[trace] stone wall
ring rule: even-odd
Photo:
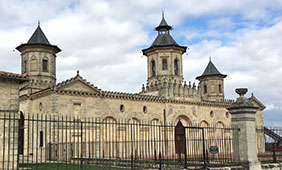
[[[19,108],[19,83],[16,81],[12,81],[14,80],[0,78],[0,110],[18,110]]]
[[[48,95],[35,99],[21,101],[20,110],[26,113],[41,114],[64,115],[82,117],[96,117],[102,119],[108,117],[112,117],[117,120],[120,119],[124,119],[128,120],[134,118],[143,121],[149,122],[153,120],[157,120],[160,122],[164,122],[164,116],[166,116],[166,121],[175,124],[178,119],[181,118],[195,126],[199,125],[203,121],[208,123],[209,127],[220,122],[229,127],[231,117],[227,112],[225,104],[221,106],[213,105],[203,105],[180,103],[158,101],[142,100],[136,100],[121,98],[109,98],[93,96],[85,96],[61,94],[53,94]],[[163,114],[165,109],[165,115]]]
[[[0,125],[0,154],[1,160],[0,169],[9,169],[16,168],[17,142],[16,137],[17,139],[17,121],[13,120],[8,120],[17,117],[17,112],[19,108],[19,82],[15,80],[11,79],[8,79],[0,78],[0,118],[1,116]]]

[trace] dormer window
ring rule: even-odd
[[[48,60],[44,59],[43,58],[42,66],[43,70],[42,68],[43,72],[48,72]]]
[[[162,61],[162,70],[167,70],[168,69],[167,58],[163,58]]]

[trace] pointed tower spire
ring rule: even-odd
[[[160,23],[159,26],[158,26],[154,29],[159,32],[162,31],[169,31],[173,28],[169,25],[168,25],[164,17],[164,11],[162,11],[162,18]]]
[[[38,26],[37,28],[27,43],[28,44],[40,44],[51,45],[48,40],[47,38],[40,27],[40,21],[38,22]]]
[[[54,45],[50,44],[50,43],[42,30],[40,26],[40,20],[38,20],[38,25],[36,29],[30,38],[27,43],[19,45],[16,49],[21,52],[24,47],[38,45],[49,47],[55,50],[56,52],[57,53],[61,51],[62,50],[58,47]]]
[[[153,48],[154,47],[164,47],[171,46],[180,47],[185,54],[187,47],[178,45],[177,43],[170,34],[170,30],[172,30],[172,26],[168,25],[164,17],[164,11],[162,11],[162,18],[160,23],[155,29],[158,33],[158,35],[150,47],[146,49],[142,50],[143,54],[149,49]]]
[[[202,75],[197,77],[197,79],[202,78],[200,77],[211,76],[221,76],[225,78],[227,76],[222,74],[221,74],[212,62],[211,60],[211,56],[209,59],[209,62],[207,66]]]

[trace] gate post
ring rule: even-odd
[[[235,149],[234,150],[235,159],[240,159],[234,161],[239,161],[242,166],[247,170],[261,170],[261,165],[259,161],[257,156],[258,152],[257,150],[256,131],[255,115],[258,108],[253,105],[250,100],[243,96],[247,93],[248,89],[244,88],[240,88],[235,90],[238,95],[239,93],[239,97],[237,99],[228,110],[232,116],[231,122],[232,128],[240,128],[240,131],[238,132],[238,136],[233,136],[234,140],[233,141],[233,145],[238,143],[238,149],[239,150]],[[235,134],[234,132],[233,135]],[[238,157],[235,156],[237,155]]]

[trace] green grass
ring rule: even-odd
[[[80,165],[76,164],[72,164],[58,163],[40,163],[36,164],[19,164],[20,168],[24,168],[24,170],[80,170]],[[128,169],[124,168],[110,167],[106,166],[88,165],[83,165],[83,166],[82,170],[129,170],[130,168]]]
[[[273,162],[273,160],[265,160],[261,161],[262,164],[266,164],[277,163],[282,163],[282,161],[279,161]]]

